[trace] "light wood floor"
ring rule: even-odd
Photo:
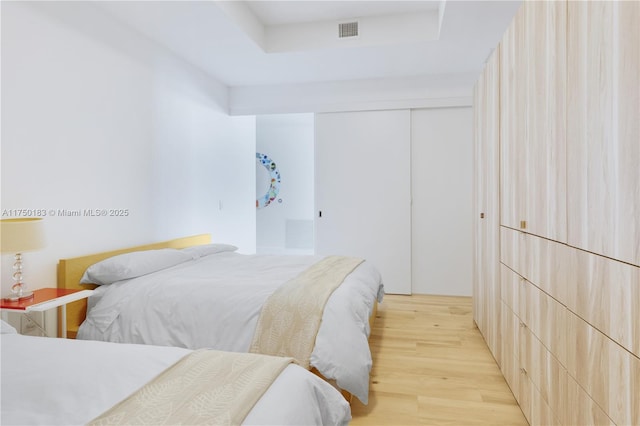
[[[527,425],[526,421],[477,328],[473,322],[471,297],[417,296],[387,295],[380,307],[372,329],[371,342],[373,361],[369,403],[366,407],[354,398],[352,405],[353,425]]]

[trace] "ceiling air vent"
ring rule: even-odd
[[[358,35],[358,23],[356,20],[355,22],[341,23],[339,25],[339,38],[357,37]]]

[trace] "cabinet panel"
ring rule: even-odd
[[[574,246],[640,266],[640,153],[640,31],[640,2],[630,1],[611,2],[594,1],[590,2],[568,2],[568,72],[571,77],[568,81],[567,145],[568,203],[568,243]]]
[[[640,360],[574,314],[569,312],[568,319],[568,344],[567,371],[577,382],[616,424],[625,425],[640,424]]]
[[[567,280],[568,297],[567,306],[571,310],[615,341],[640,358],[640,268],[631,265],[579,250],[574,250],[575,264]]]

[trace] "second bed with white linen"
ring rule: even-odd
[[[190,259],[167,267],[156,266],[153,271],[140,276],[100,285],[90,298],[86,318],[79,329],[78,338],[116,342],[138,343],[189,348],[208,348],[248,353],[263,304],[276,289],[323,258],[319,256],[292,256],[246,255],[236,253],[233,246],[211,245],[179,252],[189,253]],[[383,287],[380,274],[369,262],[364,261],[348,275],[327,301],[310,359],[311,363],[325,378],[335,380],[338,386],[367,403],[370,371],[372,362],[368,341],[370,330],[369,320],[376,302],[383,299]]]
[[[194,352],[181,348],[48,338],[19,335],[3,322],[3,333],[1,339],[2,368],[1,373],[2,393],[0,422],[4,425],[75,425],[86,424],[115,406],[179,361]],[[351,418],[349,405],[338,391],[321,379],[296,364],[288,364],[255,403],[241,423],[246,424],[310,425],[347,424]],[[209,423],[205,415],[218,408],[224,397],[217,389],[205,390],[188,401],[190,408],[200,423]],[[138,424],[158,424],[169,408],[167,399],[154,402],[161,409],[154,412],[154,418],[125,418],[119,423]],[[204,351],[223,358],[235,355],[252,357],[260,362],[266,356],[250,354],[230,354],[214,351]],[[162,389],[161,396],[167,395],[167,389]],[[145,402],[149,401],[150,392],[145,395]],[[228,386],[236,386],[236,381]],[[248,387],[254,383],[244,383]]]

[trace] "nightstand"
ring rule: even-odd
[[[0,308],[2,314],[2,318],[6,321],[6,313],[11,312],[16,312],[21,313],[34,323],[38,329],[46,335],[44,324],[40,324],[29,315],[30,312],[40,312],[59,307],[61,308],[61,320],[62,324],[66,324],[66,304],[89,297],[94,290],[82,290],[51,288],[43,288],[34,291],[34,297],[29,299],[25,299],[18,301],[9,301],[2,298]],[[62,337],[66,339],[66,327],[62,327]]]

